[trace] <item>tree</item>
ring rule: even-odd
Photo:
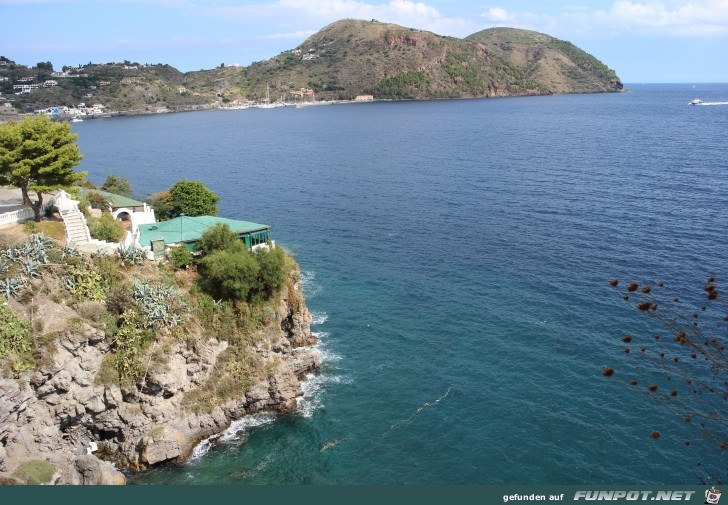
[[[255,286],[259,268],[258,264],[252,254],[246,248],[242,247],[238,249],[216,251],[200,260],[200,267],[202,275],[201,283],[204,290],[215,297],[231,300],[247,300]]]
[[[152,193],[145,201],[155,210],[155,216],[158,221],[164,221],[173,218],[173,202],[172,195],[167,191]]]
[[[218,222],[215,226],[205,231],[202,235],[196,246],[197,251],[204,255],[208,255],[218,251],[230,250],[237,251],[243,248],[242,242],[236,234],[231,231],[229,225]]]
[[[184,179],[177,182],[170,188],[170,192],[172,199],[172,217],[176,217],[183,214],[189,216],[201,216],[206,215],[215,216],[217,213],[217,203],[220,199],[219,196],[206,187],[202,181],[191,181]]]
[[[131,184],[128,179],[111,174],[109,174],[101,186],[102,190],[115,194],[128,197],[132,197],[133,194]]]
[[[32,206],[36,222],[40,221],[43,208],[43,193],[59,189],[68,190],[85,179],[86,172],[76,172],[72,169],[81,161],[82,156],[76,143],[77,134],[72,134],[70,123],[53,123],[46,115],[25,117],[21,122],[10,122],[0,126],[0,182],[9,184],[21,188],[23,199],[23,204]],[[33,190],[37,196],[37,201],[32,203],[29,194]]]
[[[728,447],[728,384],[726,377],[728,362],[725,346],[728,335],[728,304],[720,299],[714,277],[709,277],[702,290],[706,300],[693,305],[699,299],[688,292],[693,301],[686,302],[668,293],[664,283],[659,281],[656,286],[647,285],[641,286],[636,282],[630,282],[621,294],[624,300],[640,313],[655,320],[662,333],[648,336],[622,335],[624,366],[620,374],[611,366],[602,371],[604,376],[622,380],[629,387],[641,392],[693,428],[696,436],[693,442],[700,442],[701,452],[708,450],[725,451]],[[721,482],[725,477],[713,473],[707,479]],[[655,439],[661,438],[662,434],[655,430],[649,435]],[[691,439],[681,439],[686,446],[691,446]],[[611,283],[616,289],[620,283],[615,278]]]

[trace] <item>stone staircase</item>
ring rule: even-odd
[[[91,238],[86,222],[80,211],[76,207],[69,210],[61,210],[61,216],[67,229],[67,242],[72,242],[78,245],[89,243]]]

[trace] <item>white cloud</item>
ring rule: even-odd
[[[500,22],[508,20],[510,17],[508,11],[502,8],[498,7],[491,8],[485,13],[481,16],[491,21]]]
[[[480,17],[494,23],[531,29],[548,33],[554,32],[562,35],[587,34],[606,35],[637,34],[671,36],[691,36],[704,37],[728,35],[728,0],[615,0],[605,8],[597,8],[580,5],[565,6],[561,13],[552,13],[521,11],[507,11],[500,7],[492,7]]]
[[[256,38],[263,40],[286,39],[300,39],[308,37],[312,35],[318,31],[316,30],[299,30],[299,31],[284,33],[279,33],[260,36]]]

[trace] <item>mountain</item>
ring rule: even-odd
[[[31,68],[15,64],[3,56],[0,77],[10,77],[0,84],[4,97],[12,96],[15,106],[27,110],[56,105],[76,106],[81,101],[104,104],[108,110],[139,112],[209,108],[236,101],[264,101],[269,94],[271,100],[297,101],[351,99],[361,94],[371,94],[377,99],[412,99],[457,98],[622,91],[622,85],[616,74],[597,59],[568,42],[535,32],[506,28],[491,28],[460,39],[386,23],[348,19],[330,24],[295,48],[247,67],[220,67],[210,70],[182,73],[168,65],[140,65],[129,62],[85,65],[68,69],[65,75],[53,75],[50,62]],[[32,77],[37,85],[53,79],[56,83],[22,95],[12,95],[13,85],[21,77]]]
[[[622,85],[615,72],[593,56],[580,49],[571,43],[538,32],[509,28],[491,28],[469,35],[465,40],[483,45],[501,53],[502,57],[510,64],[522,70],[532,79],[540,83],[553,92],[593,92],[597,91],[608,92],[622,90]]]

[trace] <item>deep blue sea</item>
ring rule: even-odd
[[[373,103],[313,107],[200,112],[97,120],[74,124],[90,180],[99,184],[110,173],[129,178],[138,197],[165,189],[181,178],[201,180],[221,197],[220,216],[271,224],[273,238],[293,252],[303,270],[304,287],[325,362],[324,372],[308,381],[297,413],[284,416],[256,416],[236,425],[223,443],[181,467],[158,469],[132,478],[134,483],[203,484],[456,484],[697,483],[706,472],[726,475],[727,454],[681,443],[695,433],[667,409],[622,382],[602,377],[603,366],[629,367],[620,336],[656,331],[651,322],[624,303],[608,280],[666,281],[680,296],[699,291],[708,274],[728,283],[728,106],[688,106],[689,100],[728,101],[728,84],[670,85],[632,84],[629,93],[466,100]],[[664,434],[658,441],[648,435],[657,428]]]

